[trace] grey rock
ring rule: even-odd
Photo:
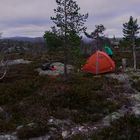
[[[17,140],[19,139],[15,136],[13,136],[9,134],[4,134],[6,135],[0,135],[0,140]]]
[[[23,128],[25,126],[21,125],[16,128],[17,131]]]

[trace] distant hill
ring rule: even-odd
[[[17,37],[19,36],[15,37],[3,38],[4,39],[12,40],[17,41],[23,41],[28,42],[26,41],[30,42],[35,43],[39,42],[44,43],[44,38],[42,37],[34,37],[36,38],[30,37]]]

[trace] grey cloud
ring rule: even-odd
[[[53,10],[57,6],[55,2],[55,0],[1,0],[0,9],[0,31],[4,32],[3,36],[25,35],[32,36],[36,36],[41,35],[43,34],[45,30],[49,30],[52,25],[53,27],[53,22],[49,19],[51,18],[49,17],[54,15]],[[110,35],[111,36],[115,35],[120,36],[122,35],[122,25],[123,23],[128,21],[128,20],[131,15],[138,19],[138,23],[140,24],[140,17],[139,15],[140,11],[139,4],[140,6],[140,1],[138,0],[76,0],[78,4],[81,8],[81,13],[89,13],[89,17],[87,23],[85,24],[88,28],[88,32],[93,31],[96,24],[102,24],[107,28],[106,33]]]

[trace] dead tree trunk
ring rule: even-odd
[[[6,76],[8,68],[7,63],[6,55],[3,48],[2,50],[1,48],[0,53],[0,80],[1,80]]]

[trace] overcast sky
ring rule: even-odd
[[[50,20],[50,16],[54,15],[53,9],[57,7],[55,0],[0,0],[0,32],[3,32],[3,37],[22,36],[28,36],[32,37],[43,36],[45,30],[50,30],[50,27],[54,25],[52,21]],[[89,16],[87,21],[85,25],[86,25],[88,29],[87,30],[89,33],[95,29],[95,25],[102,24],[106,27],[106,32],[104,33],[108,36],[112,37],[113,35],[118,36],[122,36],[122,24],[128,21],[129,17],[132,16],[138,19],[138,23],[140,24],[140,0],[76,0],[78,5],[81,7],[81,13],[89,13]]]

